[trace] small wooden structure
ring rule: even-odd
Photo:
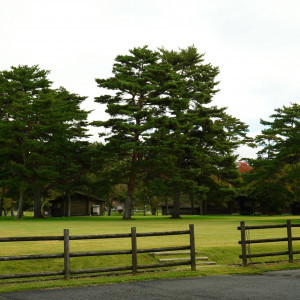
[[[298,202],[296,202],[292,204],[291,207],[292,214],[296,215],[300,215],[300,203]]]
[[[52,203],[51,214],[53,217],[72,216],[88,216],[93,215],[93,206],[99,205],[99,216],[103,216],[105,212],[105,202],[107,201],[97,198],[97,197],[76,192],[72,194],[68,197],[69,196],[61,196],[49,202]]]
[[[184,205],[180,206],[180,215],[200,215],[200,206],[195,205],[193,208],[189,205]],[[173,211],[173,205],[168,205],[168,207],[165,205],[160,205],[160,206],[162,210],[162,215],[171,215]]]

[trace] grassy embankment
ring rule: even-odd
[[[71,235],[79,235],[117,233],[129,233],[131,227],[136,227],[138,232],[186,230],[189,224],[195,224],[196,250],[200,252],[197,256],[208,256],[210,261],[215,261],[217,266],[197,266],[197,272],[190,272],[186,267],[178,268],[168,272],[139,274],[135,276],[129,275],[73,279],[69,281],[62,280],[31,282],[21,284],[0,282],[0,291],[25,290],[25,289],[74,286],[105,283],[121,282],[135,280],[228,274],[248,273],[260,273],[266,270],[300,268],[300,263],[289,264],[284,263],[269,265],[257,265],[245,268],[231,265],[240,263],[241,246],[237,244],[241,233],[236,229],[242,219],[248,225],[277,224],[284,223],[287,218],[292,219],[292,223],[300,223],[300,218],[296,216],[259,216],[255,217],[249,216],[185,216],[179,220],[175,220],[162,216],[134,216],[135,220],[123,221],[119,215],[112,217],[82,217],[60,218],[49,218],[38,220],[26,217],[22,220],[15,220],[9,217],[0,217],[0,237],[21,236],[29,236],[62,235],[63,229],[68,228]],[[1,243],[0,256],[54,253],[62,253],[64,244],[60,241],[47,241],[43,242],[23,242]],[[63,259],[36,260],[0,262],[0,274],[52,271],[63,270]],[[83,269],[131,265],[131,255],[112,256],[71,258],[71,269]],[[70,252],[130,249],[131,243],[129,238],[122,239],[70,241]],[[138,238],[138,248],[149,248],[185,245],[189,243],[187,235],[173,236]],[[251,253],[282,251],[287,251],[287,242],[279,243],[255,244],[251,248]],[[286,229],[270,229],[264,230],[251,231],[251,239],[282,237],[286,236]],[[139,264],[158,263],[158,257],[150,254],[139,254],[138,259]],[[288,258],[284,256],[276,257],[258,259],[254,261],[280,260]],[[300,228],[293,228],[293,236],[300,236]],[[295,247],[300,250],[300,242],[294,242]],[[300,255],[294,257],[300,258]]]

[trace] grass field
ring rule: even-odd
[[[190,223],[195,225],[196,250],[199,252],[198,256],[208,256],[210,261],[216,262],[217,266],[198,267],[198,271],[194,272],[175,269],[171,271],[158,273],[151,273],[134,276],[128,275],[93,278],[73,279],[69,281],[59,280],[17,284],[0,282],[0,291],[4,291],[61,286],[67,286],[135,280],[157,278],[168,278],[190,276],[245,273],[259,273],[265,270],[293,268],[300,268],[300,263],[289,264],[285,263],[269,265],[257,265],[245,268],[231,265],[240,264],[241,247],[238,243],[241,233],[236,229],[242,219],[248,225],[279,224],[285,222],[288,217],[294,223],[300,223],[300,216],[185,216],[181,219],[174,220],[164,216],[134,216],[134,220],[123,221],[120,216],[104,217],[79,217],[34,219],[25,216],[23,220],[16,220],[10,217],[0,217],[0,237],[62,235],[64,229],[69,229],[71,235],[107,234],[112,233],[129,233],[131,227],[136,227],[137,232],[187,230]],[[46,241],[44,242],[23,242],[1,243],[0,250],[0,256],[54,253],[62,253],[64,244],[60,241]],[[54,271],[63,270],[63,259],[38,260],[0,262],[0,274]],[[71,258],[71,269],[83,269],[131,265],[131,255],[123,255],[121,256],[112,256]],[[132,243],[128,237],[123,239],[70,241],[70,252],[111,250],[122,249],[130,249]],[[190,238],[186,235],[173,236],[138,238],[138,248],[146,248],[188,245]],[[259,244],[251,246],[251,253],[282,251],[287,251],[287,242]],[[251,231],[251,239],[282,237],[286,237],[286,229],[268,229],[264,230]],[[150,254],[140,254],[137,263],[142,264],[158,263],[158,257]],[[283,255],[282,257],[257,259],[255,261],[277,260],[288,259]],[[300,228],[293,228],[293,236],[300,236]],[[300,242],[295,241],[295,250],[300,250]],[[300,259],[300,254],[294,258]]]

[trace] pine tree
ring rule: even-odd
[[[120,172],[128,187],[125,205],[124,219],[130,219],[133,202],[133,195],[138,172],[142,169],[144,162],[142,158],[145,151],[144,144],[144,140],[151,132],[155,127],[155,119],[165,113],[165,103],[168,97],[167,93],[173,83],[169,65],[159,61],[159,56],[158,52],[151,51],[146,46],[142,48],[135,48],[129,51],[130,55],[117,56],[113,69],[113,77],[106,79],[95,79],[99,87],[114,91],[115,95],[104,95],[96,98],[97,102],[107,105],[107,113],[111,116],[109,120],[94,122],[95,126],[102,126],[111,130],[106,135],[106,150],[116,154],[117,159],[122,162]],[[126,164],[126,168],[122,167]]]
[[[257,154],[257,159],[249,159],[249,163],[253,168],[252,172],[247,173],[245,177],[245,181],[247,185],[249,195],[266,206],[271,210],[280,213],[282,209],[286,208],[293,202],[299,201],[299,180],[300,170],[299,165],[300,153],[299,149],[300,141],[300,129],[299,125],[300,113],[300,106],[294,102],[290,105],[275,109],[275,113],[270,116],[271,121],[261,120],[261,124],[266,127],[261,134],[256,137],[256,142],[261,148]]]
[[[169,113],[166,117],[167,121],[161,130],[165,136],[159,138],[165,144],[165,149],[161,149],[161,153],[167,153],[171,149],[172,153],[168,158],[167,176],[169,185],[171,184],[174,196],[173,218],[179,218],[180,196],[181,191],[191,194],[191,199],[195,195],[202,197],[211,189],[217,189],[222,190],[223,194],[234,193],[234,185],[238,180],[238,173],[236,169],[234,150],[241,144],[250,140],[246,135],[248,128],[243,122],[226,114],[225,108],[219,108],[209,105],[217,91],[216,87],[218,83],[215,79],[219,72],[218,68],[204,63],[203,55],[198,53],[197,49],[192,46],[177,52],[161,49],[162,59],[172,65],[172,69],[179,77],[177,88],[172,90],[172,102],[169,107]]]
[[[152,186],[153,190],[162,189],[165,194],[174,194],[173,218],[179,218],[180,194],[184,191],[190,193],[204,193],[208,191],[207,182],[215,182],[214,177],[220,177],[230,185],[237,180],[238,175],[233,152],[240,144],[247,141],[246,134],[247,126],[243,123],[225,113],[225,108],[217,108],[209,105],[216,92],[218,68],[204,63],[203,57],[194,46],[176,52],[162,49],[157,52],[151,51],[146,47],[130,50],[130,55],[118,56],[113,68],[113,77],[106,79],[97,79],[98,86],[104,88],[115,91],[115,95],[102,95],[95,100],[107,106],[107,111],[111,117],[108,121],[93,122],[95,125],[102,126],[111,130],[106,135],[106,150],[116,154],[123,168],[119,169],[119,173],[124,174],[123,178],[127,178],[128,190],[128,196],[125,205],[124,219],[130,218],[133,199],[134,186],[138,175],[146,177],[145,181]],[[226,193],[231,189],[222,185],[221,187]]]
[[[22,216],[24,196],[24,192],[29,189],[33,191],[34,201],[34,214],[36,218],[42,217],[41,210],[41,193],[44,187],[59,176],[60,159],[70,154],[70,150],[75,140],[86,136],[86,124],[87,112],[80,110],[79,105],[85,98],[68,92],[63,88],[56,90],[51,89],[51,83],[47,78],[49,71],[40,70],[38,66],[17,66],[8,71],[1,71],[0,76],[1,96],[0,142],[4,146],[0,153],[8,158],[8,168],[11,174],[11,182],[18,182],[20,196],[18,217]]]

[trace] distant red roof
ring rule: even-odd
[[[253,169],[254,168],[250,166],[245,162],[237,162],[238,168],[240,172],[241,174],[242,172],[242,174],[247,172]]]

